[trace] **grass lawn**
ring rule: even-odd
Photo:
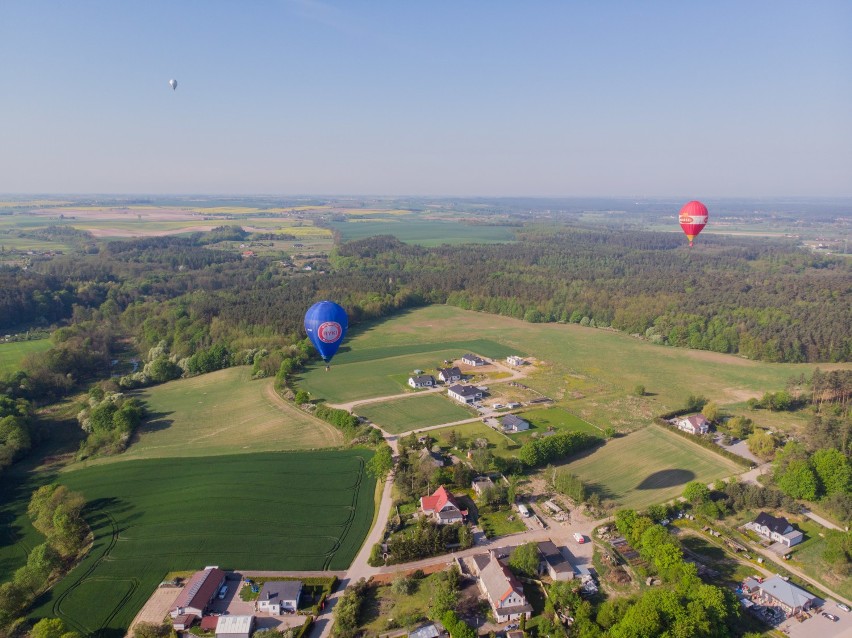
[[[518,512],[511,509],[503,510],[493,510],[485,505],[478,510],[479,516],[478,523],[488,538],[521,532],[527,529],[525,524],[520,520]]]
[[[482,355],[492,357],[505,356],[506,348],[490,341],[479,340],[437,343],[424,343],[405,346],[377,347],[361,349],[357,338],[350,340],[334,359],[330,371],[325,370],[324,365],[316,364],[297,377],[297,385],[317,398],[323,398],[334,404],[413,391],[407,384],[408,379],[415,369],[423,370],[430,374],[437,375],[436,368],[443,365],[443,360],[454,360],[470,350]]]
[[[25,356],[32,353],[43,352],[50,348],[52,344],[49,338],[17,342],[0,343],[0,374],[15,372],[20,369],[21,362]]]
[[[586,483],[592,491],[622,507],[641,509],[652,504],[663,502],[681,495],[686,484],[693,479],[706,483],[741,472],[745,469],[729,460],[653,425],[612,440],[564,466]]]
[[[264,570],[346,570],[362,544],[373,518],[375,480],[367,476],[364,467],[371,453],[361,450],[288,453],[264,453],[189,459],[147,459],[81,469],[64,473],[59,481],[87,497],[86,517],[95,534],[95,543],[85,560],[41,600],[32,617],[60,617],[84,636],[99,632],[101,636],[122,635],[136,613],[168,571],[197,569],[213,564],[229,569]]]
[[[139,428],[129,449],[122,455],[97,459],[93,463],[110,463],[142,458],[205,456],[247,452],[315,449],[343,445],[343,437],[337,429],[309,415],[283,400],[274,392],[272,379],[250,380],[250,367],[237,367],[167,383],[141,392],[139,397],[145,401],[150,415],[147,421]]]
[[[395,434],[407,432],[415,429],[468,419],[476,416],[475,412],[450,399],[442,393],[432,393],[421,396],[359,406],[356,410],[357,414],[368,418],[388,432]]]
[[[540,434],[547,431],[551,427],[558,432],[583,432],[599,437],[603,434],[601,429],[587,422],[562,408],[554,407],[525,411],[517,415],[530,423],[530,429],[516,434],[508,434],[512,439],[521,445],[533,436],[536,431]]]
[[[805,535],[805,539],[800,545],[792,547],[790,563],[793,567],[797,567],[808,575],[846,598],[852,598],[852,579],[839,577],[834,571],[831,564],[827,563],[822,556],[826,548],[826,539],[820,534],[825,534],[826,530],[815,522],[803,517],[797,517],[792,521]]]
[[[454,430],[459,440],[457,447],[461,450],[467,450],[468,442],[480,438],[488,439],[488,449],[496,456],[516,456],[516,449],[507,449],[507,445],[512,445],[511,440],[506,436],[498,432],[479,421],[469,423],[430,431],[429,434],[437,439],[439,445],[445,448],[450,447],[449,440],[449,433]]]
[[[415,580],[415,590],[410,594],[395,594],[390,585],[380,585],[370,589],[362,611],[362,620],[361,627],[365,632],[367,636],[375,636],[386,631],[390,625],[406,628],[414,629],[418,619],[426,619],[431,605],[433,583],[441,577],[441,571],[419,580]]]
[[[415,219],[399,216],[388,216],[381,220],[338,222],[332,224],[332,228],[340,232],[343,240],[347,241],[379,235],[392,235],[403,242],[425,246],[439,246],[445,244],[455,245],[466,243],[478,243],[487,244],[514,241],[514,228],[502,226],[469,225],[447,220]]]

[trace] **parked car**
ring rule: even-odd
[[[228,592],[228,587],[227,585],[223,585],[220,589],[218,593],[218,599],[224,599]]]
[[[574,539],[577,543],[581,544],[585,543],[585,538],[582,534],[578,533],[574,533],[573,536]]]
[[[850,612],[850,607],[847,605],[843,603],[837,603],[837,607],[838,607],[844,611],[849,612]]]
[[[835,622],[839,621],[839,617],[830,613],[826,612],[822,612],[822,614],[821,615],[825,617],[834,622]]]

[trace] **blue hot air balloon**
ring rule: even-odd
[[[346,333],[348,326],[348,317],[344,309],[336,303],[327,300],[318,302],[309,308],[305,316],[304,322],[306,333],[327,365],[338,349]]]

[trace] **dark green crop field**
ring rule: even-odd
[[[459,223],[454,221],[427,219],[416,219],[389,216],[380,220],[372,221],[351,221],[332,223],[332,228],[340,233],[344,241],[356,240],[379,235],[392,235],[403,242],[425,246],[439,246],[445,244],[455,245],[469,243],[493,244],[513,241],[515,228],[506,226],[475,225]]]
[[[363,466],[372,453],[360,450],[287,453],[265,453],[185,459],[150,459],[86,468],[61,475],[60,482],[86,495],[87,503],[86,517],[95,534],[94,546],[80,565],[44,596],[33,615],[38,617],[60,617],[84,635],[93,634],[106,638],[123,636],[129,623],[168,571],[197,569],[216,564],[225,569],[272,570],[346,570],[360,548],[373,520],[375,480],[367,476]]]

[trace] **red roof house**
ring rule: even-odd
[[[421,497],[420,501],[421,509],[424,515],[433,517],[438,524],[446,524],[462,522],[467,514],[467,510],[462,510],[455,496],[442,485],[430,496]]]

